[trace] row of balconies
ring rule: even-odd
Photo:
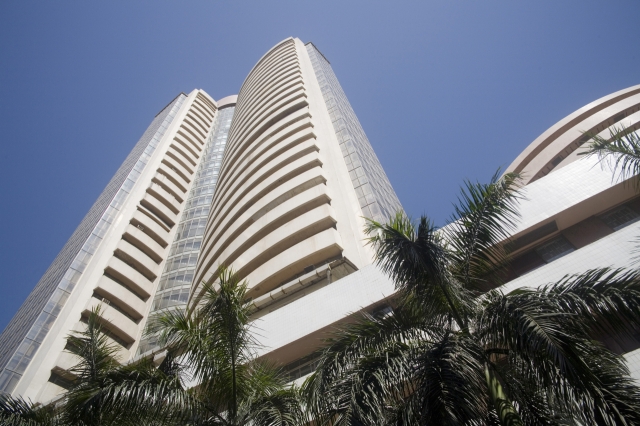
[[[216,190],[195,276],[195,282],[210,281],[218,264],[231,265],[240,278],[247,278],[250,287],[249,294],[253,299],[269,292],[310,266],[341,255],[343,243],[336,229],[337,217],[331,206],[323,165],[307,102],[306,93],[295,44],[291,39],[269,52],[252,71],[241,90],[227,146],[223,166]]]
[[[111,342],[119,348],[118,357],[122,363],[130,358],[129,350],[140,334],[141,321],[147,313],[156,281],[161,274],[161,266],[167,254],[172,229],[178,221],[208,133],[213,121],[215,107],[196,97],[179,128],[151,182],[132,217],[106,266],[104,273],[95,286],[93,295],[81,314],[85,319],[96,306],[101,305],[100,315],[104,320],[104,328]],[[53,372],[67,379],[72,378],[69,370],[79,361],[65,350],[58,359]],[[81,330],[86,326],[81,320],[75,328]]]

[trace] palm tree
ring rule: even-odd
[[[640,272],[603,269],[588,271],[536,289],[521,288],[506,294],[499,289],[508,258],[504,243],[518,218],[519,177],[510,173],[499,179],[497,173],[488,184],[466,182],[450,224],[439,231],[425,215],[416,224],[399,212],[387,225],[370,220],[367,230],[376,253],[376,264],[394,280],[397,291],[396,306],[390,314],[361,316],[335,333],[328,341],[316,371],[305,383],[303,389],[312,414],[319,424],[344,425],[421,424],[444,425],[640,425],[640,390],[630,377],[623,359],[605,348],[596,337],[640,326]]]
[[[117,349],[109,340],[103,329],[103,321],[100,317],[100,305],[89,314],[85,331],[74,333],[67,337],[67,350],[78,357],[79,361],[70,371],[76,378],[71,384],[69,390],[54,403],[47,406],[39,406],[20,398],[13,398],[7,395],[0,396],[0,420],[5,424],[18,426],[37,425],[75,425],[88,426],[164,424],[172,424],[185,418],[185,407],[189,407],[189,396],[183,388],[176,373],[175,360],[169,357],[157,368],[151,360],[145,359],[123,365],[118,361]]]
[[[286,382],[278,370],[271,365],[256,358],[257,345],[250,320],[250,308],[247,302],[247,282],[241,282],[231,270],[221,266],[217,272],[215,286],[205,284],[202,298],[197,308],[191,313],[180,311],[169,312],[157,320],[156,326],[160,331],[160,341],[175,353],[180,354],[181,362],[188,366],[189,379],[198,385],[190,390],[190,394],[198,402],[192,405],[192,416],[188,424],[201,425],[292,425],[304,420],[296,389],[285,387]]]
[[[293,425],[305,421],[296,389],[286,386],[284,378],[276,368],[255,358],[256,343],[249,318],[250,309],[246,299],[246,283],[239,281],[230,269],[220,268],[218,288],[206,286],[202,304],[190,316],[182,311],[171,312],[158,319],[156,326],[161,326],[161,339],[167,346],[167,356],[158,368],[147,358],[123,365],[118,362],[116,347],[112,345],[104,331],[99,307],[89,314],[86,330],[68,336],[66,349],[79,358],[79,363],[70,370],[76,378],[69,389],[55,404],[43,407],[22,399],[0,394],[0,424],[15,426],[36,426],[79,425],[84,426],[137,425]],[[199,384],[187,390],[182,383],[185,379]]]
[[[179,375],[179,367],[172,356],[168,356],[158,368],[148,357],[122,366],[118,360],[117,348],[111,344],[103,330],[103,321],[100,317],[99,306],[89,315],[86,330],[69,336],[67,340],[67,350],[79,357],[81,361],[70,370],[76,377],[72,387],[65,395],[62,404],[61,417],[66,424],[94,426],[110,425],[171,424],[182,419],[185,407],[189,407],[190,398],[182,386]]]

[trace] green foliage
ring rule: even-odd
[[[604,333],[622,333],[637,326],[640,316],[640,273],[604,269],[588,271],[536,289],[519,289],[508,294],[492,289],[500,284],[508,256],[503,244],[518,219],[519,177],[510,173],[499,179],[497,173],[488,185],[466,182],[451,221],[445,229],[439,230],[424,216],[416,223],[399,213],[386,224],[370,221],[367,230],[376,253],[376,262],[395,282],[398,293],[397,305],[391,314],[381,317],[362,314],[358,320],[335,332],[321,358],[318,369],[306,382],[303,389],[309,409],[320,424],[345,425],[435,424],[440,425],[583,425],[590,424],[623,425],[640,424],[640,390],[630,378],[622,358],[603,347],[596,339]]]
[[[0,418],[8,425],[70,425],[87,426],[167,424],[174,424],[183,418],[185,409],[189,407],[190,397],[183,389],[174,367],[174,360],[169,356],[158,369],[148,358],[124,365],[118,363],[116,347],[109,342],[108,338],[103,332],[99,306],[90,313],[85,331],[77,332],[67,337],[67,350],[76,356],[79,361],[70,371],[75,377],[71,387],[56,403],[46,407],[38,407],[21,399],[2,396],[0,400]]]
[[[5,394],[0,394],[0,424],[8,426],[54,426],[60,424],[57,419],[54,410],[49,407],[39,407],[21,398],[13,398]]]
[[[598,157],[599,161],[609,167],[617,175],[620,180],[625,180],[633,177],[635,188],[640,190],[640,135],[632,129],[622,127],[611,126],[609,138],[605,138],[599,135],[585,134],[591,138],[586,150],[579,155],[594,156]]]
[[[157,327],[160,331],[160,341],[173,351],[180,354],[180,359],[188,367],[189,379],[198,384],[189,393],[198,402],[193,406],[191,420],[193,424],[212,425],[291,425],[300,423],[304,418],[296,389],[285,385],[284,378],[274,366],[256,358],[257,345],[249,319],[249,305],[246,301],[247,283],[239,281],[236,275],[229,269],[222,267],[217,271],[215,285],[204,285],[204,294],[197,309],[189,315],[182,311],[170,312],[157,320]]]
[[[159,367],[147,358],[123,365],[118,361],[117,350],[103,331],[99,307],[90,314],[84,331],[75,333],[67,338],[67,350],[79,358],[79,362],[70,371],[75,377],[71,387],[54,406],[40,407],[22,399],[0,394],[0,423],[11,426],[60,425],[92,426],[123,425],[250,425],[286,426],[306,422],[297,389],[288,386],[277,368],[255,357],[257,343],[253,337],[249,319],[249,307],[246,301],[246,283],[241,283],[230,269],[219,268],[216,287],[206,286],[202,302],[192,315],[186,315],[184,311],[172,311],[156,320],[155,329],[160,331],[162,340],[167,346],[167,355]],[[185,379],[198,385],[187,390],[182,386]]]

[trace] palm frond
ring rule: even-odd
[[[309,408],[314,418],[321,423],[349,424],[354,421],[368,422],[374,417],[379,418],[385,417],[388,413],[389,406],[401,400],[410,383],[410,354],[413,342],[418,341],[418,336],[425,337],[430,333],[430,329],[423,328],[421,318],[402,311],[397,311],[380,319],[364,314],[354,322],[340,329],[327,341],[328,345],[321,357],[316,372],[304,382],[303,391]]]
[[[320,358],[316,372],[312,378],[305,384],[304,389],[321,396],[324,392],[323,385],[339,378],[343,370],[349,370],[363,355],[387,350],[391,342],[406,344],[419,339],[428,339],[442,332],[435,327],[426,328],[422,317],[416,315],[416,312],[405,309],[394,310],[393,314],[380,318],[374,317],[367,314],[360,314],[356,320],[336,330],[326,341],[326,346]]]
[[[103,398],[103,409],[107,414],[103,417],[108,423],[137,425],[144,424],[145,421],[152,420],[154,424],[174,424],[184,422],[196,416],[203,409],[199,401],[181,387],[177,381],[168,379],[161,374],[151,374],[146,377],[139,375],[131,375],[127,380],[120,377],[104,386],[102,390]]]
[[[604,138],[598,135],[593,135],[586,133],[586,135],[591,137],[591,141],[587,146],[587,150],[579,155],[594,156],[598,157],[599,161],[607,165],[619,180],[625,180],[635,176],[636,177],[640,176],[640,135],[631,128],[627,128],[623,125],[619,127],[611,126],[609,138]],[[640,184],[640,179],[638,177],[633,181],[637,189]]]
[[[91,311],[87,320],[86,329],[83,331],[75,332],[68,336],[66,350],[77,356],[80,362],[71,369],[71,373],[75,375],[80,381],[89,380],[97,380],[103,372],[111,370],[119,365],[117,353],[118,349],[109,339],[103,331],[103,320],[100,315],[101,311],[100,304]]]
[[[587,343],[588,337],[574,321],[574,315],[558,310],[551,299],[538,292],[523,290],[515,294],[504,295],[497,291],[492,292],[486,296],[484,310],[477,322],[477,335],[488,352],[500,353],[520,357],[535,367],[531,372],[542,386],[553,386],[567,398],[572,391],[570,385],[579,386],[595,378],[575,349]]]
[[[453,274],[470,289],[485,290],[490,286],[495,286],[501,282],[487,282],[489,276],[496,280],[495,272],[506,263],[507,259],[504,242],[508,239],[520,216],[517,208],[519,200],[523,198],[520,188],[522,180],[518,174],[509,173],[499,178],[499,171],[494,174],[489,184],[474,183],[467,181],[462,189],[449,224],[443,229],[451,255]]]
[[[447,261],[446,254],[436,227],[428,217],[422,216],[417,224],[414,224],[410,218],[400,211],[386,225],[369,219],[365,231],[368,236],[368,243],[372,245],[376,253],[375,261],[382,270],[393,279],[399,290],[405,289],[412,290],[412,286],[422,285],[426,282],[437,282],[445,269]]]
[[[567,408],[567,401],[557,399],[554,392],[550,392],[536,380],[536,375],[531,372],[532,367],[531,363],[516,356],[508,357],[504,356],[500,359],[495,359],[491,366],[502,379],[501,384],[506,392],[510,397],[512,403],[517,409],[522,421],[525,425],[538,426],[576,426],[576,417],[572,412],[571,408]]]
[[[0,424],[8,426],[54,426],[60,424],[58,416],[53,407],[46,407],[38,406],[19,397],[15,398],[5,394],[0,394]]]
[[[416,360],[416,390],[413,397],[418,399],[420,424],[456,425],[465,424],[472,424],[488,417],[489,413],[488,400],[482,396],[487,394],[487,389],[483,364],[484,355],[482,349],[471,339],[459,333],[449,333],[441,341],[423,348]]]
[[[251,400],[251,414],[249,418],[252,424],[258,425],[281,426],[292,426],[306,424],[310,423],[310,419],[301,408],[301,398],[296,388],[281,388],[274,389],[258,398]]]
[[[426,216],[422,216],[416,225],[400,211],[388,224],[382,224],[369,219],[366,231],[370,236],[368,241],[376,251],[376,263],[393,281],[405,303],[415,301],[431,316],[447,315],[454,318],[460,328],[466,328],[465,314],[470,308],[471,295],[461,284],[449,275],[449,255],[443,244],[443,241],[437,229]]]
[[[616,425],[623,424],[640,424],[640,388],[635,380],[631,378],[624,360],[621,356],[614,354],[599,344],[585,346],[581,354],[588,368],[590,368],[597,380],[592,381],[579,393],[584,402],[582,406],[591,410],[585,410],[592,424]]]
[[[636,270],[627,271],[620,269],[601,268],[586,271],[580,274],[566,276],[558,282],[541,287],[538,292],[552,296],[563,312],[573,314],[590,333],[593,337],[612,336],[634,338],[640,326],[640,271]]]
[[[73,424],[89,424],[100,423],[103,416],[102,405],[103,400],[102,387],[105,382],[107,374],[120,366],[117,357],[117,348],[111,343],[103,332],[103,320],[100,315],[102,307],[98,306],[91,311],[87,320],[86,329],[82,331],[77,331],[68,336],[66,350],[77,356],[80,361],[69,370],[76,378],[72,388],[65,394],[63,416],[66,422]]]
[[[249,317],[251,311],[247,298],[247,283],[240,280],[231,269],[220,266],[212,283],[204,286],[203,295],[197,308],[189,313],[182,311],[170,311],[155,319],[152,328],[159,336],[159,341],[180,355],[181,363],[188,366],[188,371],[182,371],[181,375],[188,375],[191,381],[197,384],[189,393],[202,404],[193,415],[196,423],[237,425],[249,423],[256,424],[292,424],[294,418],[298,418],[299,402],[283,389],[285,384],[279,371],[274,367],[256,359],[257,341],[253,334],[253,327]]]
[[[484,345],[495,354],[492,358],[497,367],[502,362],[517,367],[513,376],[523,381],[536,383],[537,392],[557,408],[556,412],[578,419],[585,424],[595,424],[602,419],[608,425],[634,421],[640,390],[631,379],[622,358],[610,352],[601,344],[590,337],[589,332],[600,316],[582,312],[590,310],[576,294],[586,290],[622,287],[628,284],[624,278],[634,277],[635,272],[619,275],[620,271],[596,270],[538,290],[521,289],[506,296],[495,292],[487,296],[483,317],[478,322],[478,334],[482,336]],[[524,392],[519,391],[520,397],[530,399]],[[608,314],[615,316],[615,307]],[[596,301],[590,306],[600,306]]]

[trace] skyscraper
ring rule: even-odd
[[[64,350],[68,333],[82,328],[91,309],[100,305],[108,336],[119,349],[120,360],[126,362],[142,356],[161,357],[155,336],[144,331],[149,317],[169,309],[184,309],[189,301],[197,301],[199,284],[208,281],[219,264],[229,265],[250,282],[255,317],[267,326],[278,322],[286,311],[278,309],[304,296],[317,293],[331,283],[334,290],[346,283],[351,291],[358,288],[343,280],[351,275],[363,283],[374,256],[364,240],[364,217],[382,219],[402,208],[328,62],[315,46],[290,37],[272,48],[252,69],[237,95],[214,101],[202,89],[180,95],[160,112],[0,338],[0,390],[44,403],[61,393],[73,378],[74,357]],[[351,312],[378,302],[381,294],[372,287],[374,293],[362,293],[351,299],[332,302],[335,311],[304,320],[296,314],[288,318],[305,326],[292,333],[281,328],[269,338],[283,341],[278,347],[266,341],[265,352],[283,365],[310,354],[320,344],[321,326],[344,318]],[[393,289],[389,281],[370,270],[382,284],[389,295]],[[300,336],[291,347],[285,340]]]
[[[324,275],[340,265],[341,273],[359,269],[371,263],[372,255],[365,243],[363,216],[383,219],[401,208],[397,198],[327,61],[312,44],[303,45],[298,39],[287,39],[270,50],[252,70],[241,88],[221,173],[195,276],[196,285],[209,280],[219,264],[232,265],[241,278],[247,278],[256,309],[262,309],[298,290],[292,283],[305,274]],[[340,277],[335,270],[332,280]],[[197,288],[191,297],[198,297]]]

